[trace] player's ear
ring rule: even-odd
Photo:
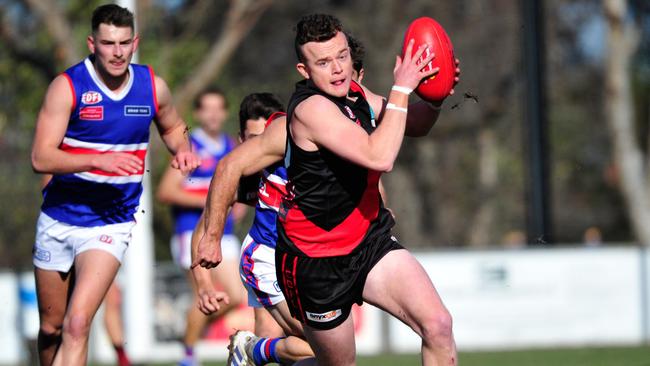
[[[95,52],[94,37],[91,35],[90,34],[87,38],[87,46],[91,54],[94,54]]]
[[[363,68],[359,71],[358,76],[357,83],[362,84],[362,80],[364,76],[365,72],[365,71]]]
[[[303,63],[301,62],[296,65],[296,67],[297,71],[306,79],[310,79],[309,74],[307,71],[307,66]]]
[[[133,39],[133,51],[131,52],[135,53],[137,51],[139,44],[139,40],[140,40],[138,35],[135,35]]]

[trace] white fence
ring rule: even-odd
[[[454,318],[454,332],[459,350],[511,349],[537,347],[608,345],[632,345],[650,342],[650,306],[648,296],[650,292],[649,251],[631,247],[559,248],[492,251],[440,251],[415,254],[428,272]],[[21,334],[33,337],[38,326],[32,275],[28,273],[18,276],[13,273],[2,273],[0,279],[0,364],[17,364],[25,361],[26,353]],[[388,350],[395,352],[419,352],[420,340],[411,330],[395,319],[385,321],[383,313],[367,304],[355,311],[357,319],[357,346],[360,354],[374,354]],[[127,349],[143,361],[173,361],[180,358],[182,350],[178,343],[156,340],[148,350],[128,349],[139,343],[127,341]],[[91,358],[99,362],[112,362],[113,355],[100,321],[95,321],[91,346]],[[217,337],[198,346],[198,354],[206,359],[222,359],[226,358],[225,339]],[[154,333],[161,325],[155,317],[147,323],[137,325],[145,332]],[[171,298],[189,295],[170,289],[165,296]],[[166,277],[160,283],[167,287],[171,281]],[[159,284],[155,296],[163,295]],[[182,318],[184,310],[178,308],[177,315]],[[154,308],[161,302],[154,298]],[[187,301],[173,302],[186,305]]]

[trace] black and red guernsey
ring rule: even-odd
[[[309,79],[296,83],[296,89],[289,103],[287,114],[287,148],[285,159],[288,175],[288,194],[284,199],[280,209],[278,231],[278,247],[287,252],[310,257],[327,257],[347,255],[364,241],[389,232],[394,224],[392,216],[383,206],[378,187],[380,173],[355,164],[341,157],[321,146],[315,151],[306,151],[297,146],[292,139],[289,126],[296,106],[313,95],[320,95],[332,101],[351,122],[359,125],[370,135],[376,127],[375,119],[361,87],[357,83],[352,82],[348,97],[334,97],[321,92]]]

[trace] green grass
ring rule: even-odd
[[[459,355],[459,366],[466,366],[650,366],[650,346],[643,347],[620,347],[598,348],[564,349],[549,349],[495,352],[464,352]],[[384,355],[376,357],[360,357],[357,366],[413,366],[420,365],[420,355]],[[204,362],[202,366],[211,366],[224,365],[226,362],[216,362],[210,363]],[[162,364],[157,366],[172,366],[176,364]]]

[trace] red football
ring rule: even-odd
[[[435,75],[422,81],[416,89],[416,93],[423,99],[430,101],[438,101],[447,97],[454,86],[455,71],[456,67],[454,53],[452,44],[448,36],[442,26],[432,18],[428,17],[422,17],[416,19],[411,23],[406,31],[403,44],[402,55],[403,56],[410,39],[414,39],[413,53],[415,53],[418,47],[424,43],[429,44],[429,50],[423,54],[422,59],[427,56],[427,52],[434,52],[435,58],[431,61],[427,67],[432,68],[439,67],[440,71]]]

